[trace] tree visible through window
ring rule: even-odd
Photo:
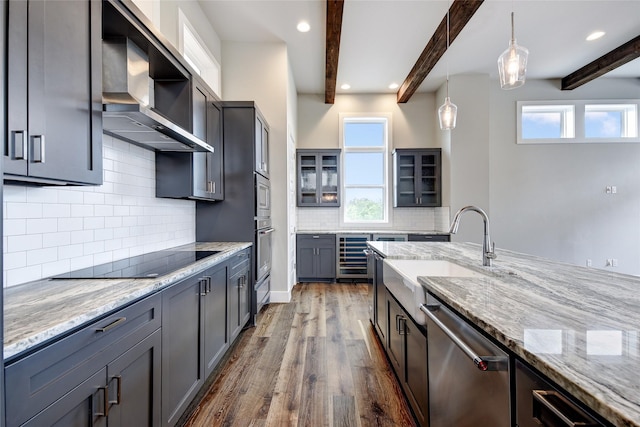
[[[361,117],[357,118],[343,118],[343,135],[344,211],[343,221],[354,223],[387,222],[387,177],[386,171],[388,136],[388,121],[386,117]]]

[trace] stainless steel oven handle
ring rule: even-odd
[[[496,370],[500,370],[501,366],[506,365],[508,361],[503,357],[488,357],[480,356],[473,351],[469,346],[432,313],[432,310],[437,310],[440,306],[436,304],[430,305],[422,304],[419,309],[426,314],[466,355],[470,358],[479,370],[483,371]]]
[[[269,234],[275,231],[275,229],[274,228],[270,228],[265,230],[260,230],[259,233],[260,234],[264,235]]]

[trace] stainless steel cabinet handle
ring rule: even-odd
[[[20,131],[11,131],[13,151],[10,155],[13,160],[24,160],[27,152],[27,140],[25,131],[20,130]]]
[[[400,315],[398,331],[399,335],[406,335],[408,334],[406,326],[406,319],[404,316]]]
[[[205,280],[202,279],[198,282],[199,286],[199,291],[198,291],[200,296],[205,296],[206,294],[206,289]]]
[[[120,405],[121,401],[121,394],[122,388],[121,390],[122,383],[122,379],[121,375],[116,375],[114,376],[113,376],[112,380],[116,380],[117,384],[116,393],[116,400],[108,400],[108,404]]]
[[[471,359],[479,370],[483,371],[498,370],[502,370],[508,365],[508,361],[506,357],[490,357],[480,356],[473,351],[468,345],[437,318],[432,312],[440,308],[438,304],[428,305],[422,304],[419,309],[426,314],[467,356]]]
[[[572,404],[559,393],[555,391],[537,390],[532,390],[532,394],[534,400],[533,419],[539,422],[541,421],[538,419],[539,411],[537,404],[542,405],[550,411],[565,425],[569,427],[574,427],[579,426],[584,427],[597,426],[598,424],[589,416],[577,407]],[[549,396],[559,400],[558,401],[563,405],[578,419],[572,420],[547,398]]]
[[[268,229],[259,231],[259,234],[263,234],[264,235],[269,234],[273,232],[274,232],[275,229],[271,228]]]
[[[211,276],[203,276],[203,278],[205,281],[205,293],[210,293],[211,291],[211,280],[212,280]]]
[[[33,143],[33,156],[32,163],[45,163],[45,135],[32,135]],[[36,147],[38,149],[36,152]]]
[[[106,332],[116,327],[122,323],[126,321],[126,317],[122,317],[117,319],[108,325],[104,327],[98,328],[97,327],[96,332]]]
[[[311,237],[314,239],[318,239],[321,237],[319,235],[315,235]]]
[[[106,417],[108,416],[109,408],[108,389],[108,385],[103,387],[98,387],[98,391],[102,391],[103,393],[103,397],[102,401],[104,408],[102,412],[94,412],[94,416],[97,417]]]

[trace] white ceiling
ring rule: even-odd
[[[517,42],[530,50],[527,78],[561,78],[640,34],[640,0],[552,0],[486,0],[420,87],[419,91],[435,91],[444,81],[447,69],[451,75],[481,73],[497,78],[496,58],[507,48],[510,36],[510,12],[515,11],[515,31]],[[402,83],[446,12],[449,2],[437,0],[345,0],[338,71],[338,93],[393,93],[388,87],[391,82]],[[198,0],[222,41],[269,42],[283,42],[287,45],[298,93],[324,93],[325,47],[325,0]],[[601,77],[640,77],[640,58]],[[606,31],[606,36],[588,43],[584,37],[596,30]],[[299,33],[295,27],[300,20],[309,21],[311,32]],[[349,91],[341,90],[339,86],[347,81],[352,87]]]

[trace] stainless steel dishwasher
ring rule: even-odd
[[[510,403],[510,380],[508,355],[477,331],[458,315],[446,307],[436,298],[428,293],[427,302],[419,308],[427,315],[427,325],[430,427],[475,427],[480,426],[509,427],[511,418]]]

